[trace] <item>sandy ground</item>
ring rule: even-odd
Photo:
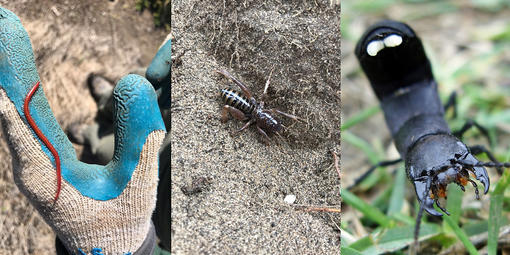
[[[172,1],[172,32],[174,37],[173,56],[183,55],[172,67],[172,158],[172,254],[338,254],[340,246],[340,214],[328,212],[306,212],[284,202],[285,196],[291,194],[297,197],[295,204],[318,207],[340,207],[339,177],[333,166],[332,150],[339,153],[340,131],[340,7],[327,1],[300,1],[291,3],[276,1],[209,2],[197,1]],[[256,97],[261,95],[266,79],[274,67],[266,105],[304,118],[308,123],[296,123],[288,119],[281,119],[288,128],[282,138],[275,136],[271,145],[266,145],[254,126],[235,136],[230,135],[244,124],[236,119],[222,124],[219,119],[222,105],[218,90],[226,87],[238,90],[237,86],[213,71],[225,69],[245,83]]]
[[[113,81],[132,70],[147,66],[167,33],[162,30],[154,29],[152,17],[148,12],[140,14],[135,11],[134,1],[105,1],[101,0],[87,1],[70,0],[62,1],[39,1],[35,4],[31,1],[22,0],[14,1],[0,0],[0,5],[14,12],[19,16],[31,39],[38,68],[49,103],[57,119],[64,130],[73,122],[91,122],[96,114],[97,108],[85,82],[90,72],[101,73]],[[13,181],[12,174],[11,157],[3,134],[0,130],[0,254],[54,254],[54,234],[17,188]],[[81,146],[76,146],[77,152],[84,157],[88,156]]]

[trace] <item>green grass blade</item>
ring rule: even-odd
[[[454,185],[450,185],[448,188],[447,199],[448,197],[446,208],[449,213],[450,213],[450,217],[456,225],[458,225],[460,216],[461,216],[462,210],[462,200],[464,193],[458,186]]]
[[[388,209],[389,203],[390,198],[392,193],[393,187],[391,186],[389,186],[380,191],[372,201],[371,204],[372,205],[378,208],[382,211],[386,211]]]
[[[381,161],[378,153],[373,148],[373,146],[366,141],[350,132],[351,131],[342,131],[342,142],[347,142],[363,151],[366,156],[369,160],[371,164],[375,164]],[[376,173],[369,175],[359,186],[364,189],[368,189],[372,187],[381,180],[384,175],[383,169],[378,168]]]
[[[400,167],[397,171],[396,178],[395,176],[395,181],[390,199],[389,206],[387,213],[387,215],[391,215],[400,212],[402,208],[405,198],[404,194],[407,192],[405,192],[406,174],[405,169],[404,167]]]
[[[464,223],[462,227],[466,234],[470,237],[484,233],[486,233],[488,230],[488,220],[483,220],[481,221],[469,221],[465,223]]]
[[[341,131],[345,131],[358,124],[365,121],[380,111],[382,109],[378,106],[373,106],[362,111],[354,116],[343,122],[343,124],[341,127]]]
[[[504,171],[503,175],[498,182],[494,190],[491,195],[490,202],[489,221],[488,244],[488,254],[496,254],[497,250],[497,246],[499,233],[499,229],[501,225],[502,217],[502,208],[504,195],[503,194],[506,189],[510,183],[510,171],[506,170],[508,171]]]
[[[341,247],[341,254],[346,255],[362,255],[362,253],[352,248],[348,247]]]
[[[501,194],[492,194],[490,198],[490,204],[488,234],[488,255],[497,255],[497,248],[499,232],[499,229],[501,225],[502,217],[502,212],[501,214],[502,209],[503,195]]]
[[[367,203],[352,193],[347,190],[342,189],[341,193],[343,202],[351,206],[361,212],[364,216],[373,221],[384,227],[390,227],[393,221],[383,213],[377,208]]]
[[[380,160],[377,154],[370,144],[364,140],[348,131],[345,131],[341,134],[343,142],[346,142],[351,144],[356,147],[357,147],[365,153],[372,164],[375,164],[380,161]]]
[[[414,225],[416,221],[415,218],[411,217],[408,215],[399,212],[391,215],[390,217],[396,221],[401,222],[407,225]]]
[[[494,190],[492,194],[503,194],[505,190],[508,186],[510,183],[510,171],[507,170],[509,169],[506,169],[503,174],[499,181],[498,181]]]
[[[414,225],[410,226],[397,227],[373,233],[367,237],[363,238],[349,246],[359,251],[363,254],[385,254],[398,251],[410,245],[414,242]],[[439,234],[441,229],[435,224],[423,224],[420,231],[419,239],[420,241],[428,239]]]
[[[467,251],[472,255],[476,255],[480,254],[478,252],[465,233],[454,221],[455,220],[448,216],[444,216],[443,218],[444,220],[453,231],[458,238],[463,244],[466,248]]]

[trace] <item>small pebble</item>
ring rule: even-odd
[[[296,198],[296,196],[294,195],[287,195],[284,200],[285,202],[289,204],[293,204],[295,202]]]

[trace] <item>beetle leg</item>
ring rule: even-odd
[[[419,183],[424,185],[420,185],[420,191],[418,191],[418,188],[416,190],[418,198],[420,205],[418,213],[416,220],[414,232],[414,241],[415,247],[418,247],[418,240],[421,221],[421,219],[423,215],[423,211],[424,209],[428,211],[430,213],[427,207],[433,209],[431,210],[438,214],[434,215],[441,216],[443,215],[442,214],[434,210],[432,204],[428,205],[429,202],[433,202],[429,195],[431,187],[431,183],[432,179],[429,175],[428,177],[425,182],[426,183],[420,182]],[[424,201],[418,197],[425,197]],[[416,182],[415,181],[415,187],[418,187]]]
[[[461,184],[459,182],[455,181],[454,183],[458,185],[461,189],[464,193],[465,191],[465,187]]]
[[[353,184],[348,187],[347,186],[347,190],[350,190],[359,184],[364,180],[378,167],[384,167],[393,165],[401,162],[403,158],[399,158],[399,159],[387,161],[383,161],[379,162],[368,169],[368,170],[355,180]]]
[[[453,91],[450,95],[445,105],[444,104],[444,109],[445,113],[450,107],[453,109],[453,118],[456,118],[457,114],[457,103],[456,101],[457,95],[455,91]]]
[[[453,132],[453,135],[461,139],[464,133],[473,126],[477,128],[488,141],[489,145],[492,145],[492,143],[489,135],[487,129],[482,126],[475,121],[473,120],[467,120],[463,127],[460,130]]]
[[[222,112],[221,120],[222,122],[226,122],[228,119],[228,113],[230,113],[235,119],[242,120],[246,120],[247,118],[245,114],[241,111],[233,107],[228,105],[224,105]]]
[[[236,133],[238,133],[242,131],[248,127],[256,121],[254,119],[250,119],[244,126],[235,132]]]

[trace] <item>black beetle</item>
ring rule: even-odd
[[[463,191],[465,185],[471,183],[475,188],[477,200],[479,198],[477,185],[470,177],[470,173],[484,185],[484,193],[488,192],[490,184],[489,176],[484,166],[494,166],[499,167],[508,165],[498,163],[488,150],[481,146],[468,147],[454,135],[460,135],[473,125],[486,133],[482,127],[473,122],[466,123],[460,132],[452,133],[444,119],[445,109],[441,103],[437,89],[437,84],[432,73],[431,65],[426,55],[421,41],[409,26],[400,22],[385,20],[373,25],[368,29],[357,43],[355,53],[382,107],[387,124],[402,159],[380,163],[378,166],[393,164],[404,160],[408,179],[413,183],[420,206],[415,229],[415,242],[417,241],[419,225],[423,210],[434,216],[443,216],[433,208],[434,202],[444,213],[449,214],[439,203],[437,199],[446,197],[446,188],[448,184],[453,183],[459,185]],[[486,153],[493,162],[480,162],[472,154]]]

